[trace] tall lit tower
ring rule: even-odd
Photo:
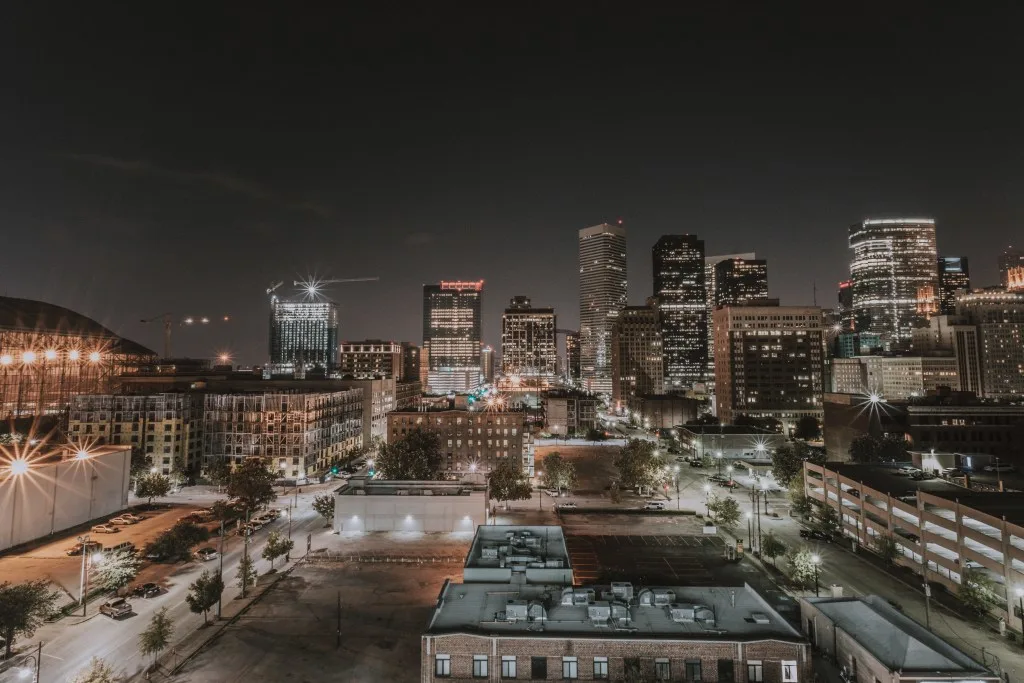
[[[622,225],[603,224],[579,230],[580,314],[580,353],[583,388],[595,393],[610,394],[612,389],[611,358],[611,337],[614,324],[627,301],[626,231]]]
[[[1019,291],[1024,289],[1024,250],[1009,245],[999,256],[999,267],[1001,286],[1012,291]]]
[[[705,255],[704,242],[695,235],[663,235],[652,248],[653,270],[653,293],[660,311],[661,338],[664,369],[664,390],[669,391],[690,388],[694,383],[703,381],[707,373],[708,359],[708,315],[705,273]]]
[[[951,315],[955,314],[957,292],[961,290],[971,290],[968,257],[940,257],[937,264],[940,296],[939,307],[940,313],[944,315]]]
[[[920,319],[921,296],[931,296],[933,300],[938,296],[937,250],[934,220],[921,218],[895,218],[891,219],[867,219],[849,228],[849,244],[854,253],[851,265],[852,292],[854,314],[861,331],[877,332],[894,342],[909,340],[916,320]]]
[[[443,281],[439,284],[423,285],[423,339],[428,359],[427,377],[430,392],[437,393],[474,391],[481,385],[481,303],[483,284],[483,280],[473,282]]]
[[[706,298],[708,311],[707,318],[707,347],[708,351],[707,374],[709,389],[714,389],[715,363],[714,334],[713,324],[717,293],[716,270],[717,264],[723,261],[734,259],[755,260],[757,255],[753,252],[708,256],[704,260]]]
[[[269,334],[270,358],[272,369],[277,372],[297,372],[301,374],[307,370],[316,369],[329,372],[337,366],[339,345],[338,332],[339,327],[337,303],[329,300],[286,300],[273,295],[271,302]]]
[[[553,308],[535,308],[528,297],[517,296],[512,298],[502,317],[502,373],[507,376],[514,375],[529,377],[542,377],[553,379],[557,372],[556,316]]]

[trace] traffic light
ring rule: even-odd
[[[332,474],[337,475],[339,471],[339,469],[337,466],[333,466],[331,469]]]

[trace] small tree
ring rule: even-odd
[[[215,501],[210,509],[215,520],[227,522],[235,520],[241,516],[235,507],[228,505],[228,503],[222,500]]]
[[[151,504],[153,498],[166,496],[170,490],[171,486],[171,482],[169,478],[157,473],[150,473],[138,479],[136,486],[136,496],[140,498],[145,497],[148,499],[147,504]]]
[[[229,479],[227,490],[228,495],[241,501],[245,510],[251,512],[275,499],[276,495],[273,486],[276,477],[267,466],[265,459],[256,457],[245,458],[232,472]]]
[[[577,479],[575,464],[565,460],[559,453],[555,452],[546,456],[543,461],[543,482],[545,487],[549,488],[571,490],[576,487]]]
[[[621,491],[617,480],[611,484],[609,491],[609,497],[611,502],[616,504],[621,501]]]
[[[891,534],[880,534],[874,537],[874,546],[875,550],[886,565],[890,566],[895,565],[897,559],[902,553],[900,546]]]
[[[816,417],[810,415],[806,415],[798,419],[796,426],[794,436],[799,439],[806,440],[816,440],[820,438],[821,434],[821,425]]]
[[[814,585],[816,574],[816,567],[813,560],[814,554],[804,546],[790,553],[789,559],[791,570],[790,577],[797,586],[805,589]]]
[[[173,632],[173,623],[167,615],[168,607],[163,607],[154,613],[147,628],[139,635],[139,648],[142,655],[152,655],[154,666],[159,653],[169,645]]]
[[[798,514],[802,516],[807,516],[813,511],[812,499],[805,494],[804,485],[804,479],[801,477],[792,480],[789,485],[789,495],[791,502],[791,509]]]
[[[294,546],[294,542],[282,536],[276,531],[271,531],[268,537],[262,552],[262,557],[271,563],[271,569],[273,569],[274,560],[278,557],[290,552]]]
[[[312,508],[328,522],[333,522],[335,505],[335,497],[331,494],[322,494],[316,496],[312,503]]]
[[[775,535],[773,531],[769,531],[762,539],[761,544],[761,554],[766,557],[772,560],[773,565],[777,566],[776,558],[785,555],[788,547]]]
[[[819,529],[824,533],[834,536],[840,535],[841,531],[841,521],[838,512],[828,504],[818,505],[815,515],[815,521]]]
[[[799,442],[792,442],[781,445],[771,454],[772,464],[772,472],[775,479],[780,485],[788,487],[793,480],[802,477],[803,463],[806,458],[806,446]]]
[[[655,444],[649,441],[637,439],[630,439],[627,444],[619,449],[619,453],[616,457],[614,463],[620,474],[620,480],[625,487],[637,489],[642,493],[644,489],[654,489],[664,483],[668,477],[667,470],[662,460],[654,454],[656,448]]]
[[[93,584],[107,591],[117,591],[128,584],[136,577],[141,566],[141,561],[134,552],[122,551],[106,555],[101,561],[93,563],[93,575],[92,580]]]
[[[204,617],[204,625],[208,622],[207,613],[219,600],[224,588],[223,580],[219,574],[214,574],[208,571],[204,571],[189,587],[189,594],[185,597],[190,609],[194,613],[202,613]]]
[[[58,594],[50,590],[48,581],[40,579],[18,584],[7,582],[0,583],[0,634],[5,640],[5,659],[10,657],[12,646],[17,636],[30,637],[49,615],[53,610]]]
[[[207,469],[207,477],[213,485],[217,486],[219,492],[229,483],[231,474],[231,467],[227,460],[223,458],[217,458]]]
[[[739,503],[733,497],[721,497],[715,496],[708,502],[708,507],[717,525],[729,530],[733,528],[738,524],[741,515]]]
[[[237,584],[241,589],[243,598],[247,595],[247,590],[250,585],[255,585],[257,574],[254,564],[250,556],[245,552],[240,560],[236,576],[237,580]]]
[[[395,480],[434,480],[441,477],[442,456],[439,437],[435,434],[416,428],[396,442],[382,445],[375,460],[374,466],[384,479]]]
[[[971,612],[980,617],[987,614],[992,604],[996,603],[995,584],[988,575],[977,569],[970,569],[964,572],[958,595],[959,598]]]
[[[501,462],[488,476],[489,497],[493,500],[497,500],[504,503],[506,510],[508,506],[508,502],[512,500],[527,500],[531,498],[532,489],[528,480],[524,473],[510,462]]]
[[[93,656],[86,668],[81,671],[72,679],[71,683],[114,683],[118,679],[113,669],[102,659]]]

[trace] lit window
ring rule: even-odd
[[[671,680],[671,666],[668,659],[661,658],[655,660],[655,676],[656,680]]]
[[[578,679],[578,663],[576,657],[563,657],[563,679]]]
[[[450,655],[444,654],[438,654],[435,658],[435,677],[451,677],[451,660]]]
[[[761,661],[748,661],[748,677],[747,679],[748,683],[763,683],[763,667]]]
[[[486,678],[488,675],[488,655],[473,655],[473,678]]]
[[[797,661],[793,660],[784,660],[781,662],[782,674],[782,683],[797,683],[798,679],[797,668]]]
[[[517,677],[516,660],[516,656],[502,656],[501,661],[502,668],[501,673],[502,679],[514,679]]]
[[[593,679],[608,679],[608,661],[607,657],[594,657],[594,664]]]

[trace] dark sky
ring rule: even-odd
[[[769,261],[770,292],[787,303],[809,303],[817,280],[819,303],[833,303],[836,282],[848,274],[846,227],[865,216],[910,214],[936,217],[940,254],[969,256],[976,285],[994,284],[998,249],[1022,239],[1022,15],[1008,2],[963,4],[972,14],[936,14],[928,3],[843,3],[790,4],[685,3],[673,13],[634,15],[631,3],[480,3],[474,11],[443,3],[375,4],[371,15],[290,3],[270,12],[250,3],[136,3],[138,14],[104,10],[96,3],[22,3],[0,8],[0,223],[3,293],[67,305],[159,350],[160,332],[137,321],[159,313],[233,315],[233,323],[217,329],[179,333],[175,352],[204,356],[229,348],[240,362],[259,362],[266,353],[267,285],[311,272],[338,277],[380,275],[381,282],[338,287],[343,339],[374,337],[421,340],[421,284],[442,279],[485,279],[485,339],[499,342],[501,309],[515,293],[556,308],[563,328],[578,322],[576,233],[579,228],[622,217],[628,230],[631,302],[650,295],[650,247],[662,233],[695,232],[705,239],[708,253],[754,250]]]

